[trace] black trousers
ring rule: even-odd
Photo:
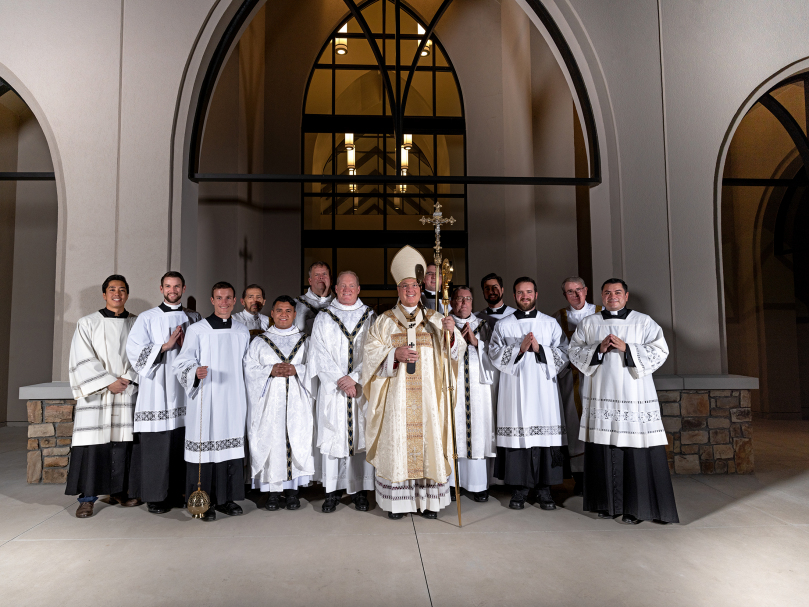
[[[201,488],[209,495],[212,505],[222,505],[228,502],[245,500],[244,467],[243,457],[218,463],[202,463],[201,468]],[[186,500],[197,488],[198,477],[200,473],[200,468],[198,463],[186,462]]]
[[[666,454],[665,447],[633,448],[585,443],[585,466],[583,496],[583,510],[595,512],[606,512],[612,516],[627,514],[642,520],[656,520],[673,523],[679,522]]]
[[[513,448],[497,447],[497,451],[494,469],[494,477],[503,480],[505,484],[529,488],[542,488],[563,483],[563,458],[559,447],[545,447]]]
[[[179,502],[182,498],[185,488],[186,464],[184,457],[184,447],[185,427],[181,427],[166,431],[134,433],[131,478],[133,495],[146,502],[162,502],[168,499]]]
[[[77,446],[71,448],[70,462],[65,492],[66,495],[83,495],[88,497],[93,496],[118,494],[123,493],[128,494],[130,487],[130,473],[133,442],[113,442],[99,445]]]

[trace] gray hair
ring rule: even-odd
[[[585,282],[581,277],[575,276],[570,276],[565,279],[562,283],[561,287],[564,294],[565,288],[566,283],[576,283],[581,285],[581,286],[586,288],[587,286]]]
[[[335,286],[339,283],[341,278],[345,275],[353,275],[356,280],[357,286],[360,286],[360,280],[358,276],[354,271],[348,270],[344,270],[339,273],[335,281]]]

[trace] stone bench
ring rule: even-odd
[[[27,400],[28,439],[27,468],[27,482],[32,484],[45,483],[65,484],[67,477],[73,429],[75,403],[68,382],[53,382],[20,388],[20,398]]]

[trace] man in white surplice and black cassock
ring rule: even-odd
[[[567,449],[566,470],[575,479],[574,495],[582,495],[583,487],[584,455],[584,442],[579,439],[580,416],[582,408],[580,390],[580,374],[575,365],[570,364],[559,374],[558,381],[564,405],[568,445]],[[601,312],[602,306],[589,303],[586,300],[588,289],[582,278],[574,276],[565,279],[562,284],[562,293],[569,304],[552,315],[559,323],[566,337],[570,340],[578,325],[584,318]]]
[[[317,435],[315,457],[321,460],[319,479],[326,491],[326,497],[321,510],[326,513],[334,512],[340,500],[341,491],[345,491],[350,495],[357,511],[368,511],[367,491],[374,489],[374,467],[365,460],[365,416],[367,402],[359,382],[363,367],[363,348],[368,331],[376,317],[372,309],[358,298],[360,291],[359,279],[354,272],[346,271],[338,275],[335,287],[336,299],[317,316],[313,328],[308,368],[309,377],[317,377],[319,381],[316,404]]]
[[[568,364],[567,351],[568,342],[555,319],[536,310],[537,291],[535,281],[528,277],[520,277],[514,282],[514,294],[519,310],[496,323],[489,352],[492,362],[501,371],[497,409],[497,459],[495,465],[495,476],[514,488],[509,508],[521,510],[531,489],[536,491],[540,507],[545,510],[556,509],[549,487],[563,482],[563,459],[561,447],[566,444],[565,419],[557,383],[557,375]]]
[[[236,301],[235,290],[229,283],[220,282],[213,285],[211,301],[215,311],[212,315],[190,326],[186,332],[182,349],[173,366],[173,370],[189,398],[187,407],[185,440],[186,482],[186,499],[196,490],[201,460],[201,487],[211,498],[211,507],[204,513],[203,520],[210,521],[215,520],[217,511],[233,516],[243,514],[242,508],[234,502],[245,498],[243,462],[247,403],[242,362],[250,342],[250,334],[244,325],[232,319],[231,314]]]
[[[443,304],[440,300],[440,293],[439,300],[436,305],[437,292],[441,290],[441,280],[436,270],[436,266],[429,262],[425,271],[421,301],[422,305],[427,309],[431,309],[436,310],[443,314],[446,314]]]
[[[99,495],[110,495],[111,501],[130,507],[140,503],[129,491],[133,433],[133,415],[137,393],[137,375],[131,366],[126,354],[127,337],[137,317],[124,310],[129,292],[129,286],[124,276],[112,275],[105,280],[102,286],[105,308],[79,319],[71,344],[69,359],[69,378],[72,391],[76,400],[70,462],[65,495],[78,495],[79,505],[75,515],[80,519],[92,516],[95,501]]]
[[[478,502],[488,501],[488,487],[490,472],[496,454],[495,433],[495,378],[498,372],[489,359],[487,351],[492,332],[492,325],[486,320],[473,315],[473,294],[471,288],[463,285],[455,287],[451,300],[452,316],[467,345],[467,350],[459,362],[456,380],[456,395],[455,420],[460,488],[467,491]],[[454,493],[454,475],[450,475],[450,490]]]
[[[313,323],[318,313],[332,302],[334,298],[331,288],[331,272],[330,267],[326,262],[317,261],[310,265],[308,273],[308,280],[310,287],[307,292],[296,300],[296,312],[295,325],[307,335],[311,335]]]
[[[679,523],[665,448],[667,441],[652,373],[661,367],[668,355],[668,347],[661,327],[648,316],[626,307],[629,296],[627,284],[617,277],[606,281],[602,287],[603,312],[582,319],[574,334],[569,348],[570,360],[583,374],[581,390],[583,404],[580,437],[585,443],[583,510],[599,513],[599,518],[611,518],[622,515],[622,522],[633,524],[648,520],[664,523]]]
[[[503,285],[503,279],[495,273],[491,273],[481,278],[481,287],[485,301],[487,302],[487,308],[476,314],[478,317],[487,319],[492,326],[498,321],[512,314],[516,311],[513,307],[506,305],[503,299],[504,292]]]
[[[295,325],[295,299],[283,294],[273,302],[271,313],[274,325],[253,341],[243,362],[248,396],[248,414],[247,429],[250,445],[252,487],[268,494],[265,508],[271,512],[281,509],[296,510],[300,508],[299,487],[310,485],[314,472],[313,449],[313,401],[307,377],[307,362],[309,355],[309,337]]]
[[[250,284],[243,291],[241,299],[242,311],[237,313],[233,314],[233,318],[243,324],[250,332],[251,336],[251,340],[266,331],[270,325],[270,321],[269,317],[261,313],[266,301],[266,297],[264,288],[257,284]]]
[[[169,271],[161,279],[160,290],[164,300],[160,305],[145,312],[137,318],[127,340],[127,355],[138,377],[139,389],[134,418],[133,485],[137,487],[137,497],[146,502],[149,513],[160,514],[170,511],[173,506],[182,506],[186,471],[184,456],[186,394],[171,368],[181,349],[186,328],[202,318],[197,312],[183,308],[181,300],[186,288],[183,276],[179,272]]]

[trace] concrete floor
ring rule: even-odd
[[[241,606],[254,605],[363,605],[406,606],[560,605],[637,606],[807,605],[809,590],[809,422],[755,422],[756,475],[673,478],[681,525],[662,526],[646,523],[633,527],[581,513],[581,500],[560,489],[555,497],[564,507],[550,513],[531,506],[520,512],[507,509],[509,494],[496,491],[487,504],[462,499],[464,528],[458,529],[454,503],[433,522],[414,516],[391,522],[378,507],[367,514],[356,512],[346,499],[334,514],[321,514],[322,492],[306,489],[301,511],[268,512],[244,501],[245,516],[202,523],[180,509],[161,516],[147,514],[145,506],[127,509],[98,502],[93,519],[75,519],[76,499],[63,495],[64,486],[25,484],[25,427],[0,428],[0,604],[11,605],[149,605]]]

